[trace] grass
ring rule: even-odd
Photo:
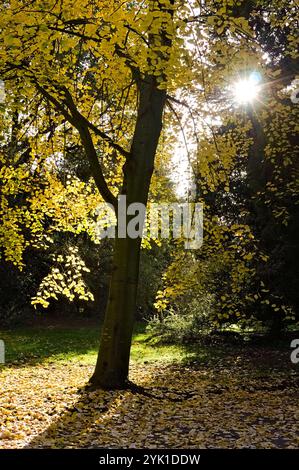
[[[204,345],[199,343],[188,345],[162,344],[153,339],[147,331],[144,324],[137,323],[134,330],[131,354],[131,360],[133,364],[154,364],[158,365],[175,364],[214,367],[218,362],[219,368],[229,366],[241,355],[243,359],[243,365],[247,364],[247,370],[254,374],[263,374],[277,367],[288,374],[289,367],[294,368],[289,359],[290,352],[289,341],[283,345],[277,344],[271,346],[251,347],[249,345],[217,344]],[[5,341],[6,366],[17,366],[56,362],[65,363],[75,362],[81,364],[95,365],[96,360],[100,333],[99,328],[92,326],[69,327],[63,326],[18,328],[11,330],[0,330],[0,339]]]
[[[7,365],[11,364],[34,363],[60,361],[77,361],[87,364],[94,364],[96,359],[100,334],[99,329],[92,327],[68,328],[55,327],[51,328],[32,327],[0,331],[0,339],[4,340],[5,344],[6,360]],[[177,362],[182,363],[192,359],[195,356],[205,358],[208,353],[206,350],[194,347],[190,348],[177,345],[161,345],[152,341],[149,335],[145,330],[145,324],[138,323],[135,328],[133,339],[131,355],[132,362],[137,363],[152,363],[156,362],[173,363]]]

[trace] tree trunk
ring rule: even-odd
[[[113,267],[109,295],[101,337],[99,353],[95,371],[90,381],[94,385],[109,389],[124,388],[128,383],[128,377],[130,350],[136,307],[136,302],[139,268],[141,238],[131,239],[127,237],[123,239],[116,237]],[[166,92],[157,88],[155,77],[146,77],[139,85],[139,105],[134,135],[130,155],[124,166],[124,181],[122,193],[127,196],[127,205],[138,202],[146,205],[158,142],[162,127],[162,115],[166,99]],[[126,217],[127,224],[131,217]]]
[[[131,342],[136,306],[136,298],[138,279],[139,265],[140,239],[116,238],[114,250],[113,269],[111,277],[109,294],[104,323],[102,329],[99,353],[95,371],[90,381],[95,385],[105,388],[112,389],[124,387],[127,383]]]

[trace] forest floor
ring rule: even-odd
[[[84,387],[92,373],[96,357],[98,334],[96,328],[80,327],[72,329],[53,327],[0,332],[0,337],[6,344],[6,366],[0,366],[0,448],[223,448],[293,448],[299,446],[299,418],[298,407],[299,365],[291,364],[289,344],[277,349],[267,346],[218,345],[185,347],[152,344],[143,328],[139,326],[134,336],[130,379],[141,387],[137,391],[88,391]]]

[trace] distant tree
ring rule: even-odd
[[[296,285],[298,270],[296,261],[299,247],[297,233],[298,223],[298,105],[292,102],[290,86],[298,71],[296,27],[298,9],[295,4],[280,2],[241,2],[230,11],[231,18],[242,14],[250,26],[247,41],[236,51],[229,37],[229,28],[215,32],[212,39],[211,53],[202,56],[207,65],[202,71],[204,75],[206,104],[200,110],[192,109],[190,128],[195,124],[202,130],[193,145],[198,149],[197,158],[191,157],[195,187],[194,199],[204,203],[204,246],[192,257],[187,257],[179,247],[167,272],[164,291],[158,293],[157,308],[164,308],[168,305],[180,305],[188,291],[197,293],[204,304],[204,297],[212,295],[214,307],[209,313],[215,324],[231,323],[261,320],[271,325],[272,332],[277,334],[283,326],[298,319],[298,292]],[[252,72],[259,81],[259,94],[253,102],[246,102],[246,94],[250,92],[248,80]],[[233,103],[233,79],[236,84],[244,82],[243,103]],[[188,274],[185,267],[188,259],[190,268]],[[189,144],[192,129],[187,138]],[[177,288],[170,289],[172,282]]]

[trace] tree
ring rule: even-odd
[[[196,191],[193,197],[205,204],[204,233],[203,247],[189,261],[179,246],[165,277],[165,290],[158,293],[157,308],[180,305],[186,293],[191,292],[201,296],[201,302],[211,294],[213,298],[213,308],[209,316],[216,326],[226,323],[246,322],[260,320],[273,325],[275,330],[298,319],[298,297],[294,282],[297,277],[297,269],[294,262],[298,248],[297,233],[298,195],[298,141],[297,136],[298,106],[290,100],[291,93],[288,89],[296,75],[298,54],[295,44],[298,40],[295,33],[298,8],[294,3],[275,2],[240,2],[229,12],[225,27],[211,33],[210,51],[202,55],[206,65],[202,69],[204,83],[205,105],[199,110],[193,108],[192,103],[187,106],[191,130],[186,137],[189,147],[193,141],[198,153],[191,156]],[[233,76],[237,82],[249,77],[252,72],[260,81],[260,94],[254,103],[233,103]],[[244,17],[243,33],[248,36],[245,42],[231,40],[229,22],[240,16]],[[197,133],[197,141],[192,137],[194,124],[202,131]],[[246,86],[243,92],[246,99]]]
[[[161,0],[151,2],[143,9],[135,2],[82,2],[66,1],[62,6],[55,1],[37,1],[30,4],[15,1],[1,7],[1,75],[8,87],[12,87],[22,96],[34,99],[36,91],[42,99],[44,108],[50,104],[54,111],[56,129],[69,123],[77,132],[89,162],[91,171],[100,194],[105,201],[112,205],[117,213],[118,200],[109,187],[99,157],[99,150],[96,140],[100,139],[102,146],[102,154],[116,152],[123,165],[123,178],[120,193],[126,195],[128,206],[132,201],[146,204],[162,122],[162,116],[166,100],[166,65],[169,60],[173,31],[173,1]],[[111,388],[122,387],[126,384],[137,289],[141,238],[133,239],[116,237],[109,297],[101,338],[99,356],[95,372],[91,380],[93,384]],[[138,99],[135,121],[131,124],[124,108],[128,99],[131,105],[133,96]],[[102,119],[102,127],[113,126],[110,136],[98,126]],[[103,114],[93,100],[106,107]],[[127,224],[133,216],[127,216]],[[112,122],[113,112],[117,116]],[[135,29],[136,17],[139,24]],[[128,150],[121,145],[125,142]]]
[[[165,0],[130,1],[112,0],[66,0],[62,3],[54,0],[11,0],[8,4],[3,2],[0,9],[0,73],[10,94],[18,98],[18,111],[23,115],[33,116],[33,106],[38,106],[38,113],[26,135],[34,154],[50,159],[61,158],[65,144],[82,146],[100,196],[118,212],[118,194],[126,195],[126,206],[136,202],[146,204],[163,122],[171,134],[177,117],[176,106],[185,105],[191,95],[192,112],[203,107],[207,113],[207,98],[217,93],[234,67],[240,67],[257,56],[251,52],[254,32],[245,16],[248,14],[245,2],[238,2],[241,12],[233,14],[235,2],[224,0],[210,0],[205,2]],[[127,383],[130,349],[137,289],[141,238],[117,237],[115,241],[113,264],[109,296],[100,344],[100,350],[95,372],[90,381],[95,385],[110,388],[124,387]],[[223,153],[223,168],[219,175],[223,182],[226,178],[226,170],[230,169],[234,153]],[[205,161],[206,168],[213,166],[215,152],[207,151]],[[49,123],[48,143],[40,131]],[[126,227],[134,216],[126,214]],[[170,111],[168,115],[164,114],[167,104]],[[32,139],[32,128],[38,130]],[[198,142],[198,126],[195,133]],[[214,182],[208,184],[215,189]]]

